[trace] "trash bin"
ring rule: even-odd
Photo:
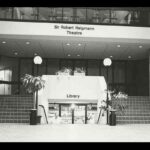
[[[37,110],[35,109],[31,109],[30,114],[30,125],[36,125],[37,123]]]
[[[116,124],[116,110],[111,110],[110,113],[109,120],[110,126],[115,126]]]

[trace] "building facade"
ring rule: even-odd
[[[49,38],[51,42],[55,37],[47,38],[51,35],[45,35],[46,40],[42,39],[42,45],[37,39],[39,35],[33,35],[33,39],[27,37],[27,35],[22,35],[21,31],[17,35],[21,34],[21,44],[17,40],[15,33],[10,33],[11,36],[8,39],[8,33],[1,33],[1,42],[0,47],[1,51],[0,58],[1,65],[0,78],[1,94],[26,94],[20,82],[20,78],[26,73],[33,74],[37,73],[36,68],[33,62],[33,58],[35,53],[43,55],[43,64],[38,69],[38,75],[47,74],[54,75],[59,70],[64,67],[68,67],[73,69],[76,67],[83,67],[86,71],[86,75],[100,76],[101,75],[106,77],[106,69],[103,65],[103,61],[104,57],[112,57],[113,64],[109,69],[108,80],[110,89],[114,89],[125,92],[132,96],[149,96],[149,65],[148,42],[139,38],[135,41],[130,41],[130,34],[128,39],[122,36],[122,41],[116,40],[116,35],[108,37],[106,35],[106,40],[101,37],[98,39],[93,36],[91,48],[87,43],[89,39],[80,35],[81,31],[92,32],[92,26],[109,27],[109,29],[116,27],[115,31],[120,30],[120,27],[125,28],[136,28],[134,32],[138,32],[139,28],[141,33],[143,31],[143,36],[145,32],[145,28],[149,28],[150,24],[149,14],[150,16],[149,8],[118,8],[103,7],[91,8],[73,8],[65,7],[61,8],[59,7],[55,8],[37,7],[2,7],[0,10],[0,18],[2,23],[10,24],[8,28],[11,27],[11,23],[24,23],[24,25],[28,23],[33,24],[47,24],[59,25],[64,24],[61,29],[67,30],[65,25],[87,25],[89,29],[83,28],[77,32],[72,32],[71,27],[66,31],[68,35],[63,35],[72,37],[70,43],[68,39],[62,41],[63,38],[55,39],[55,42],[62,43],[62,48],[67,54],[55,54],[62,52],[57,52],[53,49],[58,49],[57,44],[47,44]],[[69,47],[66,46],[67,43],[70,44],[70,49],[81,49],[81,52],[77,52],[76,56],[67,57]],[[120,52],[116,49],[122,49],[123,53]],[[26,47],[22,48],[25,45],[20,45],[24,42]],[[98,53],[98,49],[101,51],[107,51]],[[45,50],[44,41],[47,46]],[[108,38],[111,38],[110,43],[109,42]],[[141,52],[138,49],[136,53],[136,46]],[[3,28],[7,31],[7,27]],[[107,34],[106,30],[103,34]],[[55,36],[59,37],[59,33]],[[118,34],[122,35],[125,33],[120,33]],[[81,47],[77,45],[81,43]],[[92,52],[92,48],[96,50]],[[14,29],[17,29],[18,24]],[[101,34],[101,29],[98,34]],[[27,28],[33,28],[31,27],[27,26]],[[7,53],[5,49],[10,52]],[[85,55],[83,52],[85,48]],[[139,40],[142,43],[138,43]],[[45,55],[41,54],[45,52]],[[30,44],[27,43],[29,40]],[[33,43],[30,41],[33,40]]]
[[[104,76],[108,83],[110,90],[115,90],[124,92],[131,96],[143,96],[148,97],[150,92],[149,70],[150,58],[149,54],[150,44],[150,7],[141,8],[143,7],[0,7],[0,95],[24,95],[28,94],[24,88],[20,80],[25,74],[40,75],[55,75],[57,71],[65,67],[73,70],[76,68],[83,68],[85,71],[87,76]],[[43,59],[43,63],[37,67],[34,63],[33,59],[35,55],[40,55]],[[112,59],[112,64],[108,69],[108,75],[106,68],[103,64],[103,60],[108,57]]]

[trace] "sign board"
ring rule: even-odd
[[[139,28],[139,27],[118,26],[102,25],[97,25],[79,24],[75,24],[55,23],[49,23],[41,22],[43,23],[29,22],[21,22],[5,21],[1,21],[0,23],[1,31],[0,29],[0,34],[4,36],[5,35],[21,35],[26,36],[24,35],[41,36],[55,36],[62,37],[60,36],[73,37],[85,37],[106,38],[110,38],[137,39],[148,39],[149,41],[150,37],[150,28],[144,27]]]

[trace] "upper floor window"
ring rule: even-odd
[[[63,21],[73,21],[73,8],[63,8]]]
[[[71,22],[84,23],[105,24],[118,24],[136,26],[149,26],[150,24],[150,12],[148,9],[144,10],[145,9],[142,10],[129,8],[125,9],[115,8],[90,7],[87,8],[83,7],[35,7],[0,7],[0,19],[6,19],[27,20],[31,20],[35,21],[37,20],[57,22]]]
[[[27,20],[37,20],[38,18],[38,9],[35,7],[14,7],[14,16],[13,14],[14,18],[14,19]]]
[[[127,10],[111,10],[111,23],[116,24],[130,24],[132,20],[131,19],[133,18],[131,18],[133,14],[131,14],[133,13]]]
[[[13,18],[12,17],[12,7],[0,7],[0,18],[9,19]]]
[[[99,10],[97,9],[87,9],[87,18],[88,22],[95,23],[100,23],[100,18],[101,20]]]
[[[77,8],[76,10],[76,14],[75,19],[76,17],[76,22],[85,22],[86,20],[86,9],[82,8]]]

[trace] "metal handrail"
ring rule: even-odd
[[[48,121],[45,109],[46,108],[42,105],[38,105],[41,106],[43,108],[46,120],[46,121],[48,125]]]

